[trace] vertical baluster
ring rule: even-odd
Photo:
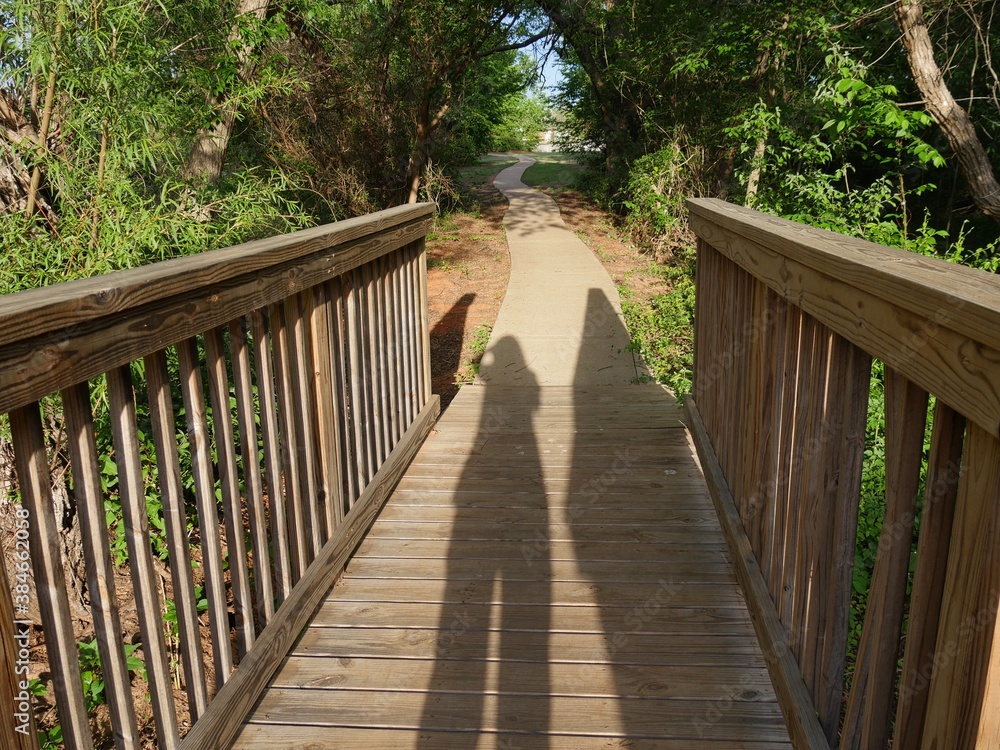
[[[971,420],[967,427],[959,487],[948,557],[947,573],[937,638],[937,653],[946,655],[934,661],[921,747],[955,749],[996,747],[1000,730],[1000,654],[999,612],[1000,606],[1000,440]]]
[[[367,485],[369,478],[374,472],[370,470],[372,463],[368,438],[368,430],[370,426],[370,417],[365,408],[365,391],[362,373],[364,367],[363,344],[363,335],[361,331],[363,302],[363,278],[360,268],[351,272],[348,284],[347,306],[348,310],[348,359],[346,366],[350,373],[352,422],[353,426],[353,441],[359,492]]]
[[[243,524],[241,499],[237,472],[235,442],[232,421],[228,371],[222,329],[217,327],[204,335],[216,452],[221,485],[224,521],[226,530],[228,556],[238,654],[241,659],[252,646],[255,638],[252,609],[252,599],[246,555],[246,540]]]
[[[191,449],[191,467],[194,483],[198,516],[202,558],[201,563],[204,575],[204,588],[209,617],[216,688],[221,688],[227,680],[233,667],[219,528],[214,479],[200,364],[196,339],[189,339],[177,345],[181,386],[187,419],[187,431]]]
[[[316,407],[313,397],[314,382],[312,376],[314,369],[311,359],[312,348],[310,322],[313,313],[314,301],[313,291],[309,289],[301,294],[288,298],[285,302],[286,318],[291,326],[293,350],[292,368],[295,385],[293,403],[293,413],[298,449],[299,473],[302,500],[307,521],[306,537],[310,544],[307,557],[308,562],[312,561],[323,545],[327,511],[321,503],[327,500],[320,495],[317,485],[317,470],[318,462],[315,438]]]
[[[11,412],[9,416],[22,505],[28,512],[29,549],[45,640],[64,743],[69,750],[90,750],[93,746],[82,688],[82,682],[61,557],[59,531],[53,511],[50,474],[39,404],[35,402]]]
[[[393,370],[397,439],[402,437],[409,425],[409,419],[406,409],[406,394],[405,379],[403,318],[404,314],[402,302],[400,280],[400,252],[397,250],[388,256],[390,270],[389,274],[393,331]]]
[[[407,428],[416,416],[414,409],[414,386],[412,376],[412,350],[413,338],[412,315],[408,292],[408,265],[406,253],[406,248],[402,248],[395,253],[397,261],[396,278],[398,299],[399,299],[401,352],[400,359],[404,417]]]
[[[187,530],[187,522],[176,437],[176,428],[165,352],[159,351],[145,357],[145,370],[165,529],[166,533],[179,640],[190,716],[193,723],[206,710],[208,702],[197,608],[190,557],[190,546]]]
[[[89,388],[84,382],[63,391],[63,409],[66,419],[72,470],[74,498],[80,523],[94,625],[105,689],[105,697],[114,731],[116,748],[139,748],[139,738],[132,700],[130,680],[120,636],[121,630],[113,568],[109,544]]]
[[[428,312],[428,290],[426,244],[425,238],[421,237],[416,243],[416,249],[418,272],[418,312],[420,327],[421,379],[422,387],[420,397],[420,409],[426,404],[431,396],[430,332]]]
[[[385,303],[386,349],[385,355],[388,380],[389,409],[391,430],[390,435],[391,439],[390,446],[394,447],[402,435],[403,427],[399,407],[399,387],[398,326],[395,319],[397,314],[394,279],[394,262],[391,254],[383,257],[383,292]]]
[[[336,404],[332,307],[334,303],[330,286],[325,284],[314,288],[314,301],[309,318],[312,346],[312,379],[316,421],[314,425],[315,441],[318,448],[319,482],[318,492],[324,499],[326,531],[324,541],[331,536],[343,517],[342,485],[339,466],[338,418]]]
[[[22,686],[23,676],[17,673],[17,664],[22,645],[16,641],[19,633],[28,634],[28,624],[15,626],[14,601],[6,592],[11,592],[16,596],[28,596],[17,592],[17,586],[28,588],[27,584],[17,584],[19,572],[15,568],[15,578],[8,581],[5,564],[0,564],[0,704],[9,708],[0,712],[0,738],[9,738],[4,750],[40,750],[30,694]],[[11,580],[15,581],[15,586],[11,586]],[[27,650],[26,644],[22,647]]]
[[[136,431],[136,413],[130,366],[125,365],[107,373],[112,428],[125,532],[147,676],[159,748],[173,748],[179,745],[177,719],[163,629],[163,606],[159,599],[154,566],[150,548],[149,527],[141,459]]]
[[[253,575],[257,617],[262,629],[274,613],[274,599],[263,496],[254,405],[250,358],[245,319],[230,322],[229,333],[237,408],[237,418],[240,437],[241,453],[247,512],[253,556]]]
[[[815,705],[828,739],[833,745],[840,724],[853,579],[853,565],[856,543],[872,360],[870,355],[839,336],[835,336],[830,359],[836,366],[829,391],[837,396],[828,402],[836,432],[829,441],[828,472],[837,480],[828,484],[829,532],[824,537],[824,545],[829,545],[829,555],[827,592],[820,603],[824,614]]]
[[[271,529],[271,542],[274,557],[275,595],[279,605],[289,594],[292,586],[286,510],[282,482],[281,457],[277,412],[275,403],[276,391],[272,362],[272,346],[271,335],[262,310],[256,310],[250,315],[255,347],[255,357],[260,415],[260,425],[264,447],[265,479]]]
[[[335,385],[338,397],[337,403],[340,461],[344,499],[341,510],[342,515],[353,504],[359,493],[357,486],[357,477],[352,434],[351,414],[353,406],[348,368],[349,357],[344,307],[347,293],[347,281],[343,276],[331,281],[332,315],[333,337],[332,341],[335,379]]]
[[[382,424],[384,417],[381,407],[381,397],[379,365],[378,312],[376,304],[377,288],[377,279],[374,261],[363,266],[366,291],[365,297],[366,301],[364,317],[364,335],[367,345],[365,356],[366,402],[371,419],[370,442],[375,460],[370,477],[380,468],[386,457],[386,451],[383,438]]]
[[[844,748],[883,747],[888,744],[890,732],[890,710],[894,692],[900,635],[906,601],[906,590],[923,450],[928,394],[887,365],[885,371],[885,512],[864,622],[840,746]]]
[[[388,303],[385,286],[385,259],[383,255],[372,264],[374,280],[375,316],[373,321],[376,335],[377,346],[375,362],[378,374],[377,385],[378,397],[377,401],[380,414],[382,443],[384,450],[383,461],[393,447],[393,415],[391,405],[388,349],[389,351],[388,326]]]
[[[410,389],[409,398],[414,416],[420,412],[420,402],[421,384],[419,375],[420,371],[420,325],[417,294],[416,287],[418,279],[414,247],[411,245],[406,247],[405,284],[407,327],[410,333],[408,366],[409,364]]]
[[[895,725],[894,748],[915,748],[921,746],[924,718],[926,714],[928,693],[937,647],[937,635],[946,576],[948,555],[959,482],[964,432],[966,427],[965,418],[938,399],[935,406],[930,454],[928,463],[915,569],[909,609],[909,617]]]
[[[309,562],[309,547],[301,491],[298,434],[294,412],[295,406],[294,390],[295,382],[293,361],[294,354],[291,340],[294,336],[293,323],[287,319],[287,310],[273,305],[270,316],[271,332],[274,339],[274,361],[280,420],[282,456],[292,580],[293,586],[303,574]]]

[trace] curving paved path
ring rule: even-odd
[[[647,372],[638,355],[628,350],[630,339],[622,316],[619,295],[608,273],[590,250],[562,220],[555,200],[521,182],[522,173],[536,160],[521,155],[518,163],[498,173],[494,183],[511,202],[504,220],[511,260],[511,272],[508,288],[480,368],[478,384],[548,386],[553,385],[600,386],[635,384]]]

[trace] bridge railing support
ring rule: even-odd
[[[342,567],[437,417],[438,399],[431,395],[424,242],[434,208],[424,203],[100,277],[0,298],[0,413],[8,416],[0,437],[12,445],[17,475],[15,529],[4,541],[14,566],[0,575],[0,648],[0,738],[14,738],[15,747],[38,748],[23,663],[41,630],[65,747],[94,747],[71,607],[90,608],[114,742],[119,749],[140,747],[127,650],[122,640],[123,606],[138,621],[139,649],[148,685],[158,747],[225,747]],[[132,592],[117,590],[111,543],[123,536]],[[80,559],[65,560],[69,531],[77,533]],[[83,593],[73,589],[71,568],[87,570]],[[121,506],[121,520],[108,529],[107,503]],[[183,687],[181,706],[175,698],[175,683]]]
[[[884,748],[949,748],[984,748],[1000,746],[1000,419],[1000,279],[995,275],[837,235],[713,200],[691,200],[689,221],[699,238],[693,395],[688,404],[690,423],[797,747]],[[843,691],[872,357],[885,363],[885,514],[860,644],[848,696]],[[915,525],[920,527],[911,593],[906,590]],[[933,417],[928,421],[928,397],[934,397]]]

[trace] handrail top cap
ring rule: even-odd
[[[401,225],[428,218],[437,211],[434,203],[419,203],[399,206],[361,216],[192,255],[160,261],[138,267],[23,291],[0,297],[0,346],[81,323],[98,315],[105,315],[152,303],[181,292],[208,286],[393,229]]]

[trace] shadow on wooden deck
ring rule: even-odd
[[[244,726],[236,747],[439,748],[754,748],[789,747],[788,735],[707,488],[674,398],[657,386],[537,387],[522,373],[524,385],[463,387],[408,470],[337,585],[333,588]],[[587,320],[607,319],[606,301],[592,293]],[[501,355],[516,361],[521,347],[509,336],[495,343]]]

